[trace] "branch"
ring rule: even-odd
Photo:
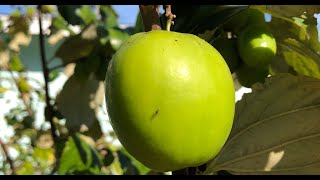
[[[13,163],[12,159],[10,157],[8,152],[7,147],[2,141],[0,138],[0,146],[2,147],[4,154],[6,157],[6,159],[10,166],[12,173],[12,175],[16,175],[16,171],[14,166]]]
[[[165,5],[165,13],[166,11],[165,15],[168,19],[167,21],[166,30],[169,31],[170,31],[171,24],[172,26],[174,23],[173,19],[176,18],[176,15],[171,12],[171,5]]]
[[[46,107],[45,110],[45,118],[50,122],[51,128],[51,134],[53,139],[54,145],[52,146],[56,147],[57,145],[57,140],[58,136],[56,133],[56,128],[54,124],[54,110],[52,105],[51,105],[49,93],[49,85],[48,87],[49,79],[49,75],[50,71],[48,67],[46,58],[45,49],[44,38],[42,26],[42,19],[41,4],[40,6],[39,4],[38,9],[39,17],[38,15],[39,21],[39,36],[40,52],[42,65],[43,73],[45,84]],[[55,158],[55,167],[57,167],[57,153],[58,151],[56,149]]]
[[[40,6],[39,4],[38,9],[39,17],[38,15],[39,21],[39,38],[40,48],[41,58],[43,73],[45,84],[45,93],[46,99],[45,118],[50,122],[51,128],[51,134],[53,139],[54,145],[55,147],[57,143],[57,139],[58,135],[56,133],[56,128],[54,124],[54,111],[53,107],[50,102],[49,89],[48,83],[49,81],[49,75],[50,71],[49,71],[46,59],[45,48],[44,41],[44,37],[42,27],[42,19],[41,4]],[[57,162],[56,160],[55,164]]]
[[[147,33],[147,31],[156,30],[161,30],[160,20],[159,15],[159,10],[158,5],[139,5],[139,7],[141,14],[144,26],[144,29]]]

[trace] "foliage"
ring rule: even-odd
[[[236,105],[236,112],[233,128],[229,138],[221,152],[213,159],[208,162],[205,170],[198,167],[196,174],[320,174],[318,149],[319,133],[319,111],[320,45],[318,35],[317,20],[313,15],[320,12],[320,6],[296,6],[256,5],[252,6],[242,5],[172,5],[172,12],[177,15],[172,31],[194,34],[209,42],[221,52],[235,77],[239,74],[244,74],[241,78],[244,86],[251,87],[253,92],[244,96]],[[107,114],[103,114],[103,84],[109,60],[125,40],[133,34],[144,30],[141,14],[137,14],[137,21],[135,27],[121,28],[117,20],[118,16],[110,5],[57,5],[43,5],[39,10],[52,20],[50,27],[44,30],[45,49],[57,47],[53,57],[45,57],[49,66],[49,85],[62,75],[62,66],[68,79],[56,97],[51,97],[53,109],[45,109],[42,119],[52,110],[54,116],[53,121],[58,133],[59,138],[53,139],[48,120],[38,123],[37,111],[41,112],[45,99],[44,83],[28,75],[30,69],[21,53],[36,37],[29,32],[31,23],[38,13],[36,6],[19,6],[10,15],[7,23],[0,21],[0,100],[10,93],[17,93],[17,102],[4,116],[5,122],[13,132],[12,136],[8,135],[1,139],[9,152],[16,152],[17,156],[10,156],[16,174],[157,174],[137,161],[120,146],[112,142],[117,139],[113,133],[103,131]],[[231,42],[237,42],[240,33],[250,22],[243,17],[251,10],[270,15],[271,20],[267,22],[263,20],[258,21],[269,29],[276,40],[277,48],[276,55],[271,62],[263,67],[271,77],[264,80],[265,74],[255,80],[242,78],[248,78],[248,74],[255,74],[255,70],[245,74],[251,68],[244,69],[243,62],[239,56],[236,46],[230,46],[234,55],[224,55],[228,51],[218,42],[222,39],[227,39]],[[13,174],[7,158],[0,150],[0,174]],[[166,29],[166,15],[160,14],[161,28]],[[0,101],[10,105],[11,101]],[[38,48],[35,52],[41,54]]]

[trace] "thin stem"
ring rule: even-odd
[[[29,116],[32,117],[33,117],[33,111],[31,109],[30,105],[27,101],[27,100],[24,96],[24,94],[19,87],[18,82],[18,81],[14,75],[9,64],[6,66],[8,66],[8,70],[10,74],[12,79],[13,79],[18,90],[21,95],[21,98],[26,108],[26,110]]]
[[[2,141],[0,138],[0,145],[3,151],[5,156],[6,156],[6,159],[10,166],[12,175],[16,175],[16,171],[14,166],[13,164],[13,160],[10,158],[7,147]]]
[[[49,70],[47,64],[45,50],[44,40],[42,28],[42,14],[40,10],[41,6],[40,4],[39,6],[39,29],[40,27],[39,38],[40,48],[41,58],[43,73],[45,83],[45,87],[46,105],[48,110],[47,115],[48,121],[49,121],[51,125],[51,129],[52,137],[55,139],[57,137],[56,130],[55,126],[53,122],[53,109],[50,102],[49,89],[48,83],[49,81]]]
[[[49,89],[48,83],[49,81],[49,70],[47,66],[47,64],[45,50],[44,40],[42,28],[42,14],[40,10],[41,6],[40,4],[39,7],[39,29],[40,27],[39,38],[40,48],[41,58],[43,73],[45,84],[45,89],[46,103],[48,110],[48,114],[47,112],[48,117],[47,118],[51,125],[51,129],[52,137],[55,138],[57,137],[56,133],[56,129],[53,122],[53,109],[50,102]]]
[[[166,12],[165,14],[168,19],[167,18],[166,30],[169,31],[170,31],[171,25],[175,24],[174,23],[173,19],[176,18],[176,15],[171,12],[171,5],[165,5],[165,12]]]
[[[40,50],[41,58],[43,73],[45,84],[45,93],[46,101],[45,118],[50,122],[51,128],[51,134],[53,139],[54,145],[55,147],[57,143],[57,139],[58,135],[56,133],[56,128],[54,124],[54,111],[53,107],[50,102],[49,89],[48,83],[49,81],[49,75],[50,71],[47,64],[45,50],[44,38],[42,26],[42,18],[41,5],[38,6],[39,20],[39,38]],[[56,160],[55,165],[57,162]],[[56,156],[57,158],[57,153]]]
[[[147,33],[147,31],[156,30],[161,30],[160,20],[159,15],[159,10],[158,5],[139,5],[139,7],[141,14],[144,26],[144,29]]]

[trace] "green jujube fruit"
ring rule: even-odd
[[[113,57],[109,64],[106,77],[106,102],[111,124],[119,140],[125,149],[135,158],[149,168],[158,171],[172,171],[201,165],[216,156],[223,146],[229,135],[233,122],[235,106],[235,97],[233,81],[229,68],[218,51],[205,41],[194,35],[160,30],[155,30],[148,32],[141,32],[130,37],[120,48]]]

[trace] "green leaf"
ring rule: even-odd
[[[319,66],[320,64],[320,44],[318,38],[318,31],[316,26],[311,24],[308,25],[304,24],[304,20],[297,18],[292,22],[276,17],[272,17],[271,23],[267,23],[276,39],[277,43],[277,58],[273,62],[271,66],[271,70],[273,73],[282,72],[289,72],[295,74],[305,75],[313,77],[320,78]]]
[[[30,85],[29,84],[26,80],[26,79],[21,77],[21,79],[20,77],[17,81],[17,85],[18,87],[20,92],[23,93],[28,93],[31,89]]]
[[[105,157],[103,158],[103,162],[105,166],[110,166],[113,162],[115,158],[112,151],[109,149],[107,149],[107,153]]]
[[[54,6],[55,5],[41,5],[41,11],[42,13],[47,14],[54,13],[56,10]]]
[[[33,18],[32,17],[34,16],[36,9],[35,7],[26,7],[25,9],[27,17]]]
[[[171,8],[173,13],[177,16],[174,20],[174,25],[170,27],[172,31],[187,33],[189,33],[197,35],[203,33],[207,30],[215,30],[218,28],[234,15],[248,8],[248,5],[172,5]],[[167,20],[164,13],[161,17],[162,30],[166,28],[166,21]]]
[[[274,14],[288,18],[296,17],[300,17],[301,15],[305,15],[309,17],[313,17],[314,14],[320,12],[320,5],[280,5],[282,6],[276,5],[266,5],[265,9],[269,12],[268,13]]]
[[[134,33],[144,32],[144,25],[142,19],[142,17],[140,11],[139,11],[137,15],[136,22],[135,26]]]
[[[320,58],[320,56],[299,42],[293,39],[287,39],[283,41],[278,41],[279,52],[281,52],[287,64],[291,66],[295,71],[296,72],[301,75],[312,76],[310,77],[320,78],[320,69],[319,71],[320,62],[318,58]]]
[[[74,61],[83,57],[85,57],[89,55],[92,51],[97,41],[98,41],[97,36],[96,26],[94,24],[90,24],[79,34],[78,35],[69,37],[68,39],[64,41],[55,54],[55,56],[61,58],[65,64],[71,61]]]
[[[119,48],[122,44],[124,42],[130,37],[128,33],[124,32],[123,31],[123,30],[115,28],[109,28],[108,30],[110,38],[110,42],[111,46],[115,49],[113,50],[118,50]]]
[[[132,156],[123,148],[119,151],[123,154],[121,155],[123,155],[127,157],[128,159],[129,157],[129,160],[124,158],[124,159],[129,161],[130,159],[130,164],[128,164],[132,166],[135,167],[138,172],[139,175],[145,175],[151,170],[138,161]]]
[[[317,25],[308,25],[307,29],[308,39],[309,41],[307,42],[309,46],[313,50],[317,52],[318,51],[320,51],[320,45],[319,38],[318,34],[319,34],[318,30]]]
[[[4,93],[10,89],[3,87],[1,87],[0,85],[0,94]]]
[[[64,85],[62,90],[57,97],[57,105],[58,109],[61,113],[66,119],[66,127],[71,131],[78,131],[82,124],[87,126],[90,130],[96,120],[96,112],[98,107],[102,104],[104,95],[104,87],[103,82],[98,81],[91,78],[85,81],[82,81],[73,75],[67,81]]]
[[[0,18],[0,31],[4,30],[3,29],[3,22]]]
[[[28,161],[24,161],[17,169],[17,174],[20,175],[34,175],[35,173],[35,169],[32,164],[32,162]]]
[[[104,81],[105,79],[108,66],[108,64],[111,59],[111,57],[107,57],[109,58],[101,59],[100,60],[100,65],[95,73],[95,76],[97,80]]]
[[[9,34],[12,36],[20,32],[24,33],[26,35],[30,34],[29,33],[29,27],[30,21],[27,16],[20,15],[22,16],[11,15],[9,18],[9,26],[8,24]]]
[[[62,155],[59,161],[58,173],[62,175],[65,174],[101,174],[101,171],[100,171],[102,164],[101,158],[94,148],[89,145],[81,138],[80,134],[75,134],[74,136],[70,137],[65,146],[63,150]]]
[[[74,75],[80,79],[83,80],[87,80],[90,76],[93,73],[99,68],[100,64],[100,59],[99,54],[95,51],[94,51],[86,58],[81,59],[79,62],[77,62],[74,72]]]
[[[233,174],[316,174],[320,174],[320,158],[319,154],[320,146],[319,142],[320,138],[320,119],[318,118],[320,114],[320,80],[309,77],[295,76],[288,74],[280,74],[267,78],[265,84],[255,85],[252,93],[244,95],[241,101],[237,101],[234,123],[228,139],[221,151],[215,158],[207,163],[207,169],[203,174],[210,174],[220,170],[226,170]]]
[[[59,78],[59,73],[60,75],[59,71],[50,71],[49,76],[49,82],[54,81],[58,76]]]
[[[20,58],[18,54],[16,54],[12,56],[10,60],[10,68],[13,72],[14,71],[20,72],[24,70],[24,65],[22,63]]]
[[[121,169],[123,170],[123,174],[126,175],[137,175],[139,174],[138,170],[132,163],[131,159],[124,153],[122,152],[124,151],[117,151],[118,158],[121,165]]]
[[[54,149],[52,148],[43,149],[43,148],[36,147],[32,149],[34,150],[33,155],[32,155],[34,159],[38,162],[40,162],[40,163],[49,165],[53,164],[55,159],[54,154]]]
[[[22,15],[22,12],[18,9],[16,9],[11,12],[11,16],[18,17]]]
[[[110,5],[100,5],[100,11],[101,19],[104,23],[105,27],[110,28],[110,27],[114,27],[118,26],[118,24],[117,20],[118,16],[117,14]]]
[[[77,9],[80,9],[82,5],[58,5],[58,10],[62,17],[70,24],[75,25],[79,25],[83,23],[83,20],[78,16],[76,14]]]
[[[86,24],[92,23],[92,22],[96,20],[96,16],[92,8],[88,5],[82,5],[82,7],[81,8],[76,10],[76,15],[78,15],[85,23]]]
[[[288,65],[282,54],[278,54],[271,63],[269,67],[269,72],[271,75],[275,75],[281,73],[290,73],[296,75],[296,73],[290,65]],[[279,53],[280,49],[278,46],[278,51]]]
[[[50,31],[50,35],[57,33],[60,30],[66,30],[70,32],[72,36],[74,33],[68,26],[68,25],[61,15],[57,15],[59,16],[52,17],[52,22],[50,28],[49,26]]]

